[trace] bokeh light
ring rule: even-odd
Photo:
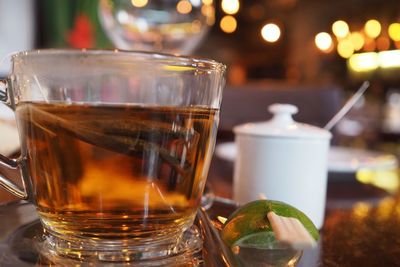
[[[370,211],[372,208],[371,204],[369,204],[365,202],[357,202],[354,206],[352,210],[352,216],[354,220],[362,220],[368,216],[370,216]]]
[[[378,54],[374,52],[371,52],[367,53],[355,54],[350,57],[348,62],[349,66],[353,71],[358,72],[369,71],[377,69],[379,65],[379,61]]]
[[[208,5],[212,5],[213,1],[214,0],[202,0],[203,4]]]
[[[148,4],[148,0],[131,0],[132,5],[139,8],[144,7]]]
[[[202,1],[200,0],[189,0],[192,5],[196,7],[198,7],[202,5]]]
[[[220,22],[220,28],[226,33],[232,33],[236,30],[237,26],[237,22],[235,18],[233,16],[227,15],[223,17]]]
[[[362,34],[358,32],[352,32],[350,35],[350,40],[352,43],[355,51],[357,51],[363,48],[365,42],[364,38]]]
[[[239,0],[222,0],[221,5],[222,9],[226,14],[230,14],[231,15],[235,14],[239,11],[240,5]]]
[[[322,51],[327,52],[329,52],[331,49],[332,51],[333,43],[332,38],[329,33],[323,32],[319,32],[315,37],[315,45],[318,46],[316,47]]]
[[[281,31],[278,25],[277,25],[273,23],[269,23],[265,25],[264,25],[261,31],[261,34],[264,40],[268,42],[275,42],[279,39],[281,35]]]
[[[207,34],[211,25],[215,22],[215,9],[212,0],[209,5],[204,4],[202,0],[180,0],[176,1],[166,0],[151,1],[147,0],[131,0],[127,1],[99,0],[98,13],[100,22],[105,32],[115,47],[119,49],[129,50],[156,51],[167,53],[190,54],[204,38]]]
[[[369,168],[360,170],[356,173],[356,179],[361,182],[366,184],[370,184],[374,186],[385,190],[393,194],[396,193],[399,187],[399,181],[398,176],[397,169],[380,170],[368,169]]]
[[[192,10],[192,5],[189,1],[185,0],[182,0],[178,2],[176,8],[178,12],[179,13],[183,14],[187,14],[191,12]]]
[[[349,28],[348,24],[345,21],[341,20],[337,20],[339,21],[335,21],[332,25],[332,31],[336,37],[341,38],[342,38],[346,37],[349,33]]]
[[[380,52],[379,53],[380,66],[383,68],[399,68],[400,66],[400,51],[398,50],[392,50],[388,51],[384,51]]]
[[[389,25],[388,29],[388,33],[391,39],[397,42],[398,41],[400,41],[400,23],[393,23]]]
[[[192,22],[191,29],[193,33],[200,33],[201,31],[202,25],[201,21],[197,20],[195,20]]]
[[[206,17],[206,21],[207,25],[212,26],[215,22],[215,9],[213,5],[203,4],[205,5],[201,7],[201,11],[202,15]]]
[[[367,36],[371,38],[375,38],[379,36],[381,32],[381,25],[379,21],[372,19],[373,20],[368,20],[365,24],[364,30]]]
[[[348,58],[353,55],[354,51],[354,47],[351,41],[349,40],[340,40],[337,47],[337,51],[340,56],[347,59]]]

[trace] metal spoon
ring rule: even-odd
[[[323,128],[328,131],[330,130],[341,120],[360,98],[363,95],[366,90],[370,85],[369,81],[365,81],[356,92],[355,94],[350,97],[344,105],[335,115]]]

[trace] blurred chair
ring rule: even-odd
[[[323,127],[334,115],[341,107],[343,103],[343,92],[341,88],[334,86],[296,86],[288,84],[271,85],[265,84],[250,84],[240,87],[232,87],[228,86],[224,91],[221,109],[219,131],[219,139],[233,139],[232,128],[237,125],[248,122],[265,121],[271,118],[272,114],[269,113],[268,106],[275,103],[285,103],[292,104],[298,107],[299,112],[293,116],[296,121],[311,124],[316,126]]]

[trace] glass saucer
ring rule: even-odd
[[[0,228],[0,266],[20,266],[18,267],[38,266],[144,266],[234,266],[235,264],[226,261],[226,251],[221,250],[222,245],[219,239],[215,237],[215,231],[212,231],[209,222],[199,213],[193,226],[188,230],[184,234],[181,241],[174,252],[166,257],[162,257],[146,261],[136,261],[122,262],[126,259],[110,259],[106,253],[99,254],[94,257],[81,260],[60,256],[55,253],[52,247],[46,239],[47,237],[37,216],[36,211],[33,205],[26,202],[12,202],[5,205],[0,205],[0,221],[2,221]],[[121,252],[120,257],[127,256]]]
[[[75,266],[84,265],[90,263],[96,266],[103,264],[111,264],[114,266],[125,266],[124,262],[129,261],[128,263],[132,265],[145,267],[150,266],[199,266],[202,261],[201,253],[202,247],[202,243],[199,228],[194,225],[188,230],[184,234],[179,244],[173,252],[167,256],[162,255],[156,258],[152,258],[146,261],[136,261],[133,255],[129,251],[117,253],[114,251],[107,251],[103,252],[91,251],[89,247],[85,250],[87,255],[81,259],[61,256],[57,254],[54,249],[53,240],[49,240],[50,237],[45,235],[40,220],[36,220],[21,227],[10,236],[9,242],[12,252],[14,252],[18,258],[25,259],[28,257],[30,262],[36,262],[36,266],[61,266],[59,265]],[[131,256],[131,261],[126,258]]]
[[[25,202],[11,202],[0,206],[0,267],[63,266],[175,266],[204,266],[208,267],[255,266],[276,266],[277,261],[287,260],[285,264],[278,266],[315,266],[308,264],[301,264],[301,253],[295,253],[290,260],[286,250],[265,250],[257,248],[251,248],[241,247],[240,253],[236,255],[224,245],[219,234],[217,216],[228,217],[238,206],[234,203],[216,197],[210,209],[205,212],[204,208],[198,211],[193,227],[186,232],[178,249],[172,257],[159,258],[158,260],[146,261],[115,262],[105,258],[95,258],[80,260],[59,256],[53,252],[45,240],[46,236],[36,214],[36,210],[32,204]],[[306,258],[309,253],[305,251],[302,258]],[[121,257],[125,256],[121,252]],[[186,249],[190,247],[195,249]]]

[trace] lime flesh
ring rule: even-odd
[[[221,233],[222,240],[230,247],[237,245],[242,245],[258,247],[267,247],[276,241],[275,240],[272,228],[267,216],[267,214],[271,211],[275,212],[279,216],[295,218],[299,220],[310,234],[315,240],[319,240],[319,234],[318,230],[309,218],[302,212],[296,208],[288,204],[279,201],[269,200],[256,200],[245,205],[236,210],[228,219],[225,223]]]

